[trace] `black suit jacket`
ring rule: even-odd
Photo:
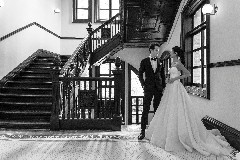
[[[143,59],[140,64],[139,73],[139,79],[141,84],[144,89],[144,91],[151,91],[155,89],[162,91],[165,87],[166,86],[165,82],[165,78],[164,67],[161,60],[159,59],[157,59],[157,67],[155,73],[154,71],[151,64],[150,59],[150,57]],[[145,81],[143,78],[143,73],[145,73]]]

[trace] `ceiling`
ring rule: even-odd
[[[181,0],[127,0],[125,7],[125,15],[127,16],[126,21],[126,39],[130,47],[133,43],[136,45],[141,44],[141,47],[143,43],[150,42],[155,41],[153,42],[158,42],[161,44],[167,41],[177,13]]]

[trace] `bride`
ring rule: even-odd
[[[184,54],[183,50],[179,46],[173,47],[170,55],[173,61],[170,70],[169,68],[170,77],[167,81],[167,85],[164,92],[162,99],[158,108],[146,132],[146,139],[150,140],[150,143],[162,148],[167,151],[172,151],[177,152],[186,150],[190,152],[196,150],[202,154],[208,156],[212,154],[219,156],[230,156],[231,151],[233,150],[227,142],[224,137],[215,135],[211,131],[207,130],[203,124],[195,111],[194,106],[188,94],[185,89],[180,80],[189,76],[190,76],[190,72],[184,67]]]

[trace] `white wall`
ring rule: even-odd
[[[72,5],[72,0],[61,0],[62,5],[61,14],[62,12],[61,29],[61,36],[64,37],[68,37],[85,38],[88,33],[86,28],[88,28],[88,24],[86,23],[72,23],[72,13],[73,13],[72,9],[73,3]],[[72,54],[73,52],[81,42],[81,40],[61,40],[61,54]],[[100,25],[102,24],[98,23],[92,23],[92,28],[95,29]]]
[[[193,96],[191,96],[194,102],[198,107],[200,116],[208,115],[226,124],[239,130],[240,128],[240,106],[239,108],[240,100],[239,96],[240,94],[240,66],[233,66],[231,67],[225,67],[211,68],[210,71],[211,76],[210,77],[210,100],[205,99]],[[238,8],[240,5],[240,0],[231,0],[231,3],[225,0],[212,0],[210,4],[216,4],[218,7],[218,12],[214,15],[211,16],[211,22],[210,31],[211,35],[210,50],[210,62],[212,63],[224,61],[240,59],[239,49],[240,35],[240,20],[238,16],[240,12]],[[180,45],[181,21],[181,16],[179,16],[180,9],[177,16],[179,18],[175,20],[174,28],[171,32],[171,36],[172,38],[161,47],[161,51],[169,50],[176,45]],[[183,5],[185,3],[184,0],[182,2]]]
[[[61,14],[54,14],[54,8],[61,8],[61,1],[57,0],[16,0],[4,0],[5,4],[4,6],[0,8],[0,37],[27,25],[33,22],[36,22],[50,30],[55,33],[59,35],[61,34]],[[34,25],[0,42],[0,69],[0,79],[4,76],[19,64],[32,54],[39,49],[45,49],[53,52],[60,53],[60,39],[47,32],[40,28]]]
[[[124,61],[130,64],[137,69],[139,69],[141,60],[149,56],[149,52],[148,48],[123,48],[125,49],[121,50],[114,55],[113,57],[117,57],[118,56]]]

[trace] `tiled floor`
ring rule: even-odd
[[[217,157],[215,156],[205,157],[196,152],[190,153],[189,152],[173,153],[167,152],[162,149],[149,144],[147,140],[140,141],[136,140],[139,133],[139,126],[123,126],[121,131],[81,131],[59,131],[37,130],[8,130],[0,129],[0,160],[65,160],[213,160],[228,159],[225,157]]]

